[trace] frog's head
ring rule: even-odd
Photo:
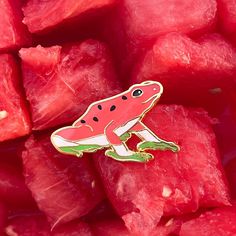
[[[163,92],[163,87],[161,84],[161,83],[154,81],[146,81],[132,86],[131,86],[128,91],[129,98],[135,103],[135,108],[141,112],[144,112],[152,107],[160,98]]]

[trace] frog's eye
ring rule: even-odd
[[[133,91],[132,96],[135,97],[140,97],[143,93],[144,92],[140,89],[137,89]]]

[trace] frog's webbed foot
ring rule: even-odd
[[[160,142],[146,141],[141,142],[137,145],[137,149],[140,151],[150,150],[163,150],[161,151],[167,150],[171,150],[173,152],[178,152],[180,149],[180,147],[176,144],[172,142],[168,142],[163,140],[158,141]]]
[[[105,152],[105,155],[119,161],[126,162],[126,161],[137,162],[147,162],[152,159],[153,159],[153,155],[149,154],[150,153],[140,152],[133,152],[129,155],[125,156],[122,156],[118,154],[113,150],[110,150],[110,149]]]
[[[91,145],[87,144],[85,145],[72,146],[68,146],[60,147],[59,150],[63,153],[70,155],[74,155],[78,157],[82,157],[82,156],[85,151],[85,153],[89,153],[96,152],[98,150],[103,148],[104,147],[99,145],[93,144]]]

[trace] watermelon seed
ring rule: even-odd
[[[172,192],[172,191],[169,187],[165,186],[163,187],[162,196],[166,198],[170,196]]]
[[[8,112],[4,110],[2,111],[0,111],[0,120],[4,119],[8,116]]]

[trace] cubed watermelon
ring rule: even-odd
[[[9,221],[7,226],[5,230],[6,235],[11,236],[15,235],[24,236],[35,236],[37,235],[44,236],[92,236],[91,230],[88,224],[87,224],[83,222],[75,222],[71,223],[58,227],[58,228],[51,231],[50,226],[46,219],[43,215],[30,215],[26,216],[20,216],[13,218]]]
[[[212,109],[220,109],[224,104],[224,98],[231,88],[235,81],[236,67],[236,50],[224,39],[219,35],[215,34],[211,35],[207,35],[196,41],[192,40],[186,36],[178,33],[170,33],[158,39],[152,47],[137,65],[133,73],[131,84],[147,80],[156,80],[161,82],[164,87],[164,92],[162,101],[166,102],[202,106]]]
[[[33,200],[30,192],[26,186],[24,180],[24,178],[21,172],[15,167],[10,166],[9,164],[1,163],[0,164],[0,198],[4,200],[11,207],[20,207],[33,206],[34,201]]]
[[[20,1],[10,0],[2,0],[0,3],[0,20],[1,24],[0,29],[0,33],[2,36],[0,40],[0,50],[13,49],[18,48],[22,46],[29,45],[31,42],[31,38],[26,26],[22,23],[23,15],[21,9],[21,3]]]
[[[23,21],[28,27],[31,32],[36,32],[41,31],[48,28],[54,27],[59,24],[69,19],[76,17],[85,17],[87,14],[90,17],[105,8],[115,3],[115,0],[97,0],[89,1],[63,0],[54,0],[44,1],[40,0],[36,1],[32,0],[28,0],[26,5],[23,8],[24,16],[25,16]]]
[[[26,148],[22,155],[25,172],[24,172],[27,185],[31,191],[35,200],[40,208],[47,216],[53,228],[54,227],[61,223],[67,222],[80,217],[86,214],[98,204],[104,197],[102,189],[93,167],[89,158],[78,159],[77,157],[66,156],[59,153],[55,150],[50,141],[49,134],[45,136],[35,137],[30,137],[25,144]]]
[[[196,211],[201,207],[212,207],[225,205],[229,205],[229,194],[225,182],[225,177],[222,171],[222,167],[219,161],[219,156],[214,133],[211,126],[211,121],[206,112],[201,109],[188,109],[181,106],[173,105],[161,105],[152,111],[145,117],[144,122],[149,128],[161,138],[175,142],[180,145],[180,150],[177,154],[170,151],[152,151],[155,159],[145,164],[118,162],[106,157],[102,154],[96,155],[94,159],[103,181],[106,192],[111,202],[131,232],[142,233],[142,235],[149,234],[160,220],[162,216],[166,216],[179,215]]]
[[[184,223],[181,228],[180,232],[180,236],[213,236],[211,235],[218,236],[228,235],[231,236],[236,235],[236,206],[232,206],[234,207],[225,207],[206,212],[199,217],[197,218]]]
[[[219,21],[224,32],[230,35],[231,34],[235,34],[236,32],[236,1],[234,0],[218,0],[218,10],[220,21]]]
[[[196,0],[198,1],[190,0],[189,1],[183,0],[149,0],[145,1],[137,0],[123,0],[122,15],[128,36],[136,41],[142,40],[143,41],[153,39],[158,36],[166,33],[176,31],[185,33],[189,34],[198,32],[199,30],[201,33],[210,29],[214,25],[216,18],[217,4],[215,0]]]
[[[0,101],[0,126],[1,130],[0,135],[0,142],[5,140],[12,139],[28,134],[31,130],[31,126],[29,117],[22,94],[20,83],[20,77],[17,65],[15,60],[12,55],[8,54],[0,54],[0,72],[1,76],[0,87],[1,94]]]
[[[121,63],[122,78],[127,79],[129,78],[130,69],[135,63],[138,56],[142,55],[143,52],[150,48],[157,38],[161,35],[171,32],[179,32],[191,35],[200,35],[204,32],[210,32],[214,27],[216,21],[217,5],[216,0],[148,0],[144,1],[140,0],[125,0],[120,2],[117,11],[111,13],[110,19],[103,19],[107,24],[107,30],[104,30],[105,38],[111,45],[118,59],[118,63]]]
[[[84,42],[68,45],[63,47],[57,46],[46,48],[39,46],[35,48],[21,49],[20,56],[22,60],[23,80],[27,98],[30,103],[32,118],[35,130],[43,129],[76,120],[87,108],[89,104],[95,101],[118,93],[119,89],[119,85],[117,81],[108,51],[104,44],[93,40],[88,40]]]

